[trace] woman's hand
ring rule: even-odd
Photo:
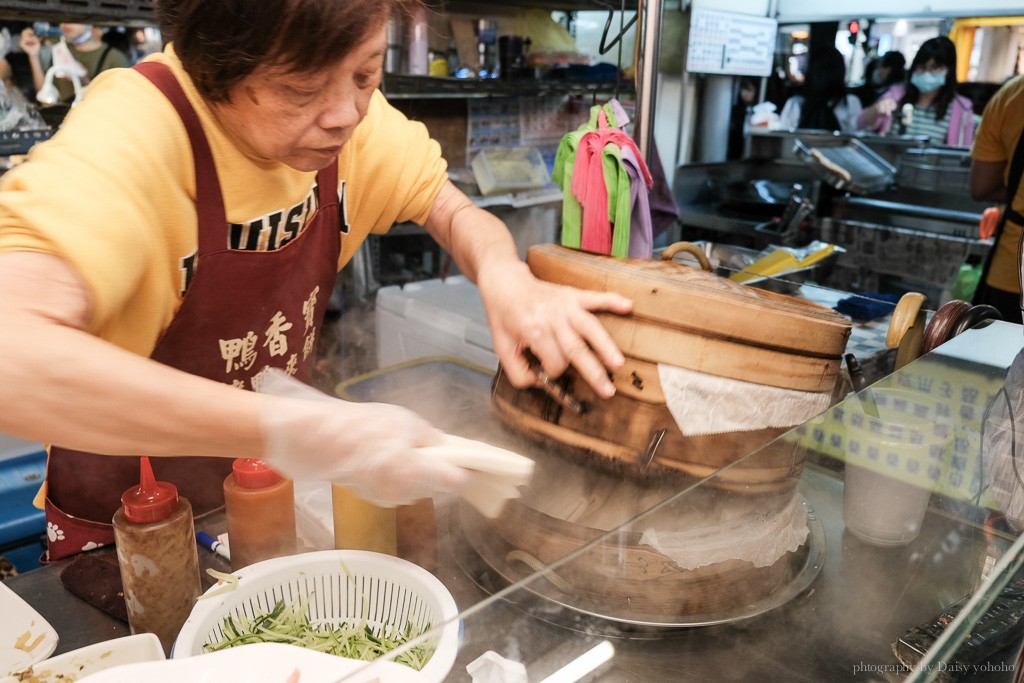
[[[632,302],[621,295],[585,290],[544,282],[534,277],[523,262],[510,262],[497,268],[486,269],[479,274],[478,283],[485,305],[492,332],[495,351],[510,382],[519,387],[534,385],[538,381],[526,353],[527,349],[539,360],[545,373],[553,377],[560,376],[571,364],[600,396],[607,397],[614,395],[614,387],[609,377],[609,371],[621,367],[624,361],[623,355],[593,312],[599,311],[624,314],[631,312]]]
[[[349,487],[362,498],[382,506],[401,505],[438,494],[456,492],[469,482],[471,473],[419,448],[436,445],[441,441],[441,433],[416,414],[400,406],[377,403],[357,403],[334,398],[300,382],[281,370],[271,370],[262,377],[258,392],[274,397],[262,410],[261,425],[265,448],[262,458],[288,477],[297,480],[324,480]]]
[[[632,310],[632,302],[618,294],[582,290],[544,282],[535,278],[519,256],[508,227],[495,216],[476,206],[448,180],[441,189],[424,226],[445,250],[452,254],[461,272],[478,285],[486,310],[495,351],[510,382],[519,388],[537,384],[538,378],[525,352],[529,351],[538,359],[546,375],[557,377],[572,365],[600,396],[611,397],[615,392],[607,370],[620,368],[624,361],[622,354],[593,312],[598,311],[625,314]]]
[[[898,107],[898,102],[891,97],[883,97],[871,106],[876,110],[878,116],[892,115]]]
[[[38,36],[31,27],[26,27],[20,34],[19,44],[23,52],[30,58],[38,58],[41,50],[41,42]]]
[[[864,109],[859,120],[859,128],[873,128],[880,119],[887,116],[892,116],[898,107],[898,102],[890,96],[883,96],[872,105]]]

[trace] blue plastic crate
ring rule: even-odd
[[[38,557],[42,550],[41,541],[45,533],[45,516],[43,511],[33,507],[32,502],[45,476],[46,453],[44,449],[0,460],[0,547],[3,555],[22,572],[39,566]]]

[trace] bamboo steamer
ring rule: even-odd
[[[683,436],[669,410],[657,375],[659,362],[715,376],[804,392],[831,392],[838,381],[842,358],[851,329],[850,322],[837,312],[797,298],[754,288],[670,260],[681,249],[690,250],[709,268],[702,252],[685,242],[667,249],[660,259],[619,259],[546,244],[529,248],[527,263],[537,277],[548,282],[622,294],[633,300],[633,313],[623,316],[604,314],[597,315],[626,358],[625,365],[612,375],[616,396],[602,400],[571,367],[558,381],[559,387],[587,407],[582,414],[573,413],[540,389],[516,389],[499,370],[493,385],[492,410],[505,426],[583,463],[642,480],[676,475],[704,477],[748,454],[752,454],[710,481],[711,485],[756,493],[793,487],[803,468],[804,452],[790,443],[771,441],[790,428],[751,426],[751,430],[695,436]]]
[[[807,542],[793,552],[782,554],[772,565],[757,567],[747,560],[727,560],[688,570],[681,569],[672,559],[642,542],[640,532],[631,530],[617,533],[613,539],[592,544],[587,551],[563,562],[547,576],[551,586],[543,588],[544,596],[569,603],[576,609],[622,620],[655,624],[683,622],[698,615],[726,615],[734,613],[783,589],[801,571],[809,550]],[[600,530],[552,517],[522,501],[511,500],[498,518],[486,521],[464,506],[460,522],[461,528],[480,555],[499,572],[512,578],[558,562],[604,533]]]

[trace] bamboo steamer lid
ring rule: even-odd
[[[592,290],[618,292],[634,301],[631,315],[597,314],[600,320],[625,355],[646,364],[662,363],[718,376],[800,391],[827,391],[833,389],[840,370],[840,360],[851,332],[851,322],[836,311],[793,297],[747,286],[699,269],[670,260],[680,249],[692,252],[707,269],[711,268],[700,249],[683,242],[666,249],[661,259],[615,258],[549,244],[531,246],[526,261],[536,277],[549,282]]]

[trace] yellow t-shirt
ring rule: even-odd
[[[187,275],[197,246],[193,158],[183,124],[168,100],[141,74],[127,68],[102,72],[53,138],[32,148],[28,161],[5,174],[0,182],[0,252],[22,250],[56,255],[70,262],[83,280],[94,302],[89,331],[128,350],[148,356],[180,305]],[[440,149],[422,124],[409,121],[376,92],[367,113],[338,158],[344,234],[339,270],[370,233],[384,233],[396,222],[424,222],[447,176]],[[283,164],[252,158],[237,147],[198,95],[172,49],[148,58],[170,66],[197,112],[210,143],[221,184],[228,219],[243,246],[268,249],[271,224],[303,229],[312,212],[306,210],[316,173],[297,171]]]
[[[1024,128],[1024,76],[1018,76],[999,89],[986,106],[971,153],[973,159],[983,162],[1005,162],[1007,166],[1004,179],[1008,178],[1010,162]],[[987,280],[988,284],[1003,291],[1020,292],[1018,256],[1018,244],[1022,227],[1008,220],[996,246]],[[1012,209],[1024,215],[1024,182],[1022,182],[1012,202]]]

